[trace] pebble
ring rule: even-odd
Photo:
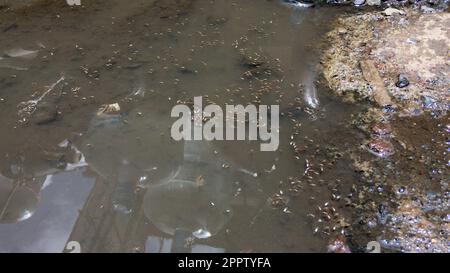
[[[408,80],[404,74],[399,74],[398,79],[398,80],[395,85],[399,88],[403,88],[408,86],[409,85],[409,81]]]
[[[368,0],[366,1],[367,5],[372,6],[380,6],[381,4],[381,0]]]
[[[402,195],[407,193],[406,187],[402,186],[400,186],[397,191],[398,194]]]
[[[403,11],[398,9],[392,8],[389,8],[385,9],[382,13],[387,16],[391,16],[397,14],[401,15],[405,15],[406,13]]]
[[[358,7],[362,6],[367,2],[364,0],[354,0],[353,3],[354,6]]]
[[[373,139],[368,143],[368,147],[371,152],[372,153],[380,157],[384,158],[389,156],[393,154],[394,152],[394,148],[391,142],[385,139],[379,138],[375,138],[377,139]]]
[[[371,133],[375,135],[384,136],[388,135],[392,133],[392,129],[390,125],[386,123],[374,123],[371,127]]]
[[[423,5],[420,9],[422,13],[432,13],[436,12],[436,10],[430,7]]]
[[[338,33],[341,34],[346,34],[347,33],[347,29],[343,27],[339,27],[338,29]]]

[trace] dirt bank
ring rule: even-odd
[[[336,23],[335,29],[327,34],[327,43],[332,45],[325,51],[322,61],[325,77],[330,88],[345,100],[353,102],[368,102],[369,109],[353,119],[353,124],[366,134],[367,139],[359,151],[352,152],[355,171],[360,174],[361,183],[355,186],[355,213],[352,220],[350,241],[354,249],[364,250],[367,240],[379,241],[384,251],[419,252],[449,252],[449,192],[448,188],[449,166],[448,156],[450,81],[450,13],[419,13],[410,9],[399,10],[388,9],[384,11],[375,11],[341,16]]]
[[[450,41],[450,13],[438,13],[422,14],[408,10],[405,15],[399,14],[387,16],[380,12],[374,12],[340,17],[338,21],[335,30],[329,33],[328,38],[333,46],[324,54],[324,74],[331,88],[348,99],[367,100],[374,101],[377,93],[372,89],[376,82],[369,82],[364,74],[366,68],[360,65],[368,60],[372,62],[380,76],[385,89],[377,92],[387,92],[396,105],[400,106],[405,113],[413,115],[427,109],[432,111],[445,112],[449,103],[450,77],[449,49]],[[399,79],[401,73],[405,80],[401,86]]]

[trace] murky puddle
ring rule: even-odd
[[[59,4],[18,11],[19,17],[3,14],[0,48],[5,53],[0,61],[0,117],[2,122],[0,150],[0,251],[63,251],[68,240],[79,242],[83,252],[167,252],[186,248],[186,241],[194,251],[207,252],[323,252],[331,234],[343,233],[347,225],[343,201],[357,178],[349,165],[348,150],[357,149],[364,136],[350,126],[350,118],[358,109],[331,96],[322,85],[317,67],[321,39],[338,9],[325,8],[294,10],[275,1],[235,1],[215,0],[169,4],[165,1],[137,1],[132,6],[125,1],[91,1],[83,8],[73,9]],[[204,104],[280,105],[280,146],[276,152],[261,152],[257,141],[174,142],[170,136],[170,128],[175,119],[169,117],[172,106],[182,103],[191,105],[194,96],[203,96]],[[113,106],[100,112],[101,105]]]

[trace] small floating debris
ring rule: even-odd
[[[105,115],[110,115],[117,114],[119,113],[121,109],[119,104],[118,103],[114,103],[112,104],[108,104],[102,105],[99,109],[97,113],[98,116]]]
[[[289,201],[288,197],[282,194],[284,193],[281,192],[279,193],[277,193],[270,197],[268,199],[269,204],[274,208],[282,208],[286,207]]]
[[[42,104],[41,102],[49,93],[53,91],[56,86],[64,80],[66,79],[63,75],[60,79],[59,79],[54,83],[38,98],[34,100],[30,100],[25,102],[21,102],[18,106],[19,110],[18,113],[22,120],[24,119],[26,120],[32,116],[36,111],[37,110],[43,110],[47,111],[52,108],[49,107],[51,106],[45,106],[43,102]],[[51,115],[46,115],[49,116],[45,119],[43,115],[41,121],[45,123],[46,121],[51,119],[51,116],[56,113],[54,109],[50,112],[54,113]],[[37,120],[39,124],[40,118],[39,116]]]
[[[196,181],[196,186],[199,187],[201,187],[205,185],[205,180],[203,176],[201,175],[197,177],[195,183]]]
[[[276,166],[277,165],[273,164],[270,170],[265,170],[266,173],[271,173],[276,170]]]
[[[67,139],[58,144],[58,147],[65,148],[71,151],[73,155],[71,160],[66,161],[65,171],[71,171],[80,168],[88,166],[84,154],[78,149],[68,140]]]
[[[133,91],[130,95],[130,96],[139,97],[143,98],[145,96],[146,92],[143,88],[138,88],[137,90]]]
[[[239,171],[240,172],[251,176],[255,178],[259,177],[258,176],[258,173],[257,172],[253,172],[246,169],[240,168]]]

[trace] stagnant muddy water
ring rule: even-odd
[[[366,137],[351,124],[351,116],[363,109],[334,97],[322,81],[318,67],[324,36],[337,13],[345,12],[342,8],[322,7],[311,9],[294,9],[275,1],[250,0],[242,1],[124,1],[85,1],[82,7],[69,7],[62,1],[39,1],[33,6],[5,11],[0,14],[0,50],[3,54],[0,61],[0,252],[35,252],[72,251],[65,248],[68,242],[79,242],[82,252],[169,252],[180,230],[192,233],[192,252],[324,252],[331,237],[346,233],[351,212],[345,202],[358,178],[351,166],[348,150],[357,150]],[[174,142],[170,136],[170,127],[175,120],[169,116],[173,106],[182,103],[191,106],[194,96],[203,96],[203,103],[228,104],[280,105],[280,146],[276,152],[261,152],[257,141],[225,141],[192,143]]]

